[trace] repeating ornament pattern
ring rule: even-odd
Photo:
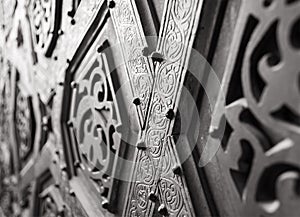
[[[228,199],[235,202],[235,209],[236,215],[256,215],[281,216],[290,215],[289,211],[296,208],[300,200],[298,188],[300,179],[299,148],[300,133],[299,128],[300,119],[299,106],[300,93],[299,84],[299,31],[300,25],[299,14],[300,6],[299,1],[257,1],[257,5],[247,1],[243,1],[238,23],[235,32],[228,62],[223,80],[224,88],[226,94],[225,111],[220,110],[221,99],[214,113],[223,113],[227,120],[222,145],[217,157],[220,163],[220,169],[224,181],[234,193]],[[213,190],[219,196],[218,192]]]
[[[193,0],[183,1],[177,1],[175,0],[166,2],[162,24],[163,28],[160,31],[157,52],[161,54],[165,60],[155,65],[153,94],[151,100],[145,130],[142,134],[142,141],[147,145],[147,151],[139,150],[136,158],[137,162],[135,166],[133,177],[133,182],[130,188],[130,194],[124,216],[148,216],[153,214],[154,205],[156,201],[152,198],[157,196],[160,205],[157,211],[164,215],[177,216],[195,216],[186,187],[184,178],[179,174],[175,174],[174,169],[176,166],[180,171],[180,165],[173,138],[171,135],[173,120],[178,102],[175,98],[180,94],[188,63],[194,32],[198,22],[202,5],[202,1]]]
[[[145,48],[148,49],[147,44],[146,38],[143,31],[142,25],[138,16],[138,12],[134,2],[130,0],[121,0],[117,2],[115,7],[111,12],[112,18],[117,35],[119,39],[119,45],[123,53],[124,63],[126,67],[129,80],[134,97],[138,98],[140,102],[136,103],[141,127],[144,127],[145,122],[147,114],[153,86],[153,64],[150,58],[145,57],[143,52]]]
[[[76,81],[76,87],[73,91],[72,103],[72,107],[69,125],[70,125],[71,135],[77,146],[80,154],[80,160],[83,164],[86,172],[90,178],[96,185],[102,197],[104,202],[110,202],[112,187],[114,180],[114,165],[119,155],[119,149],[121,141],[121,134],[117,131],[121,125],[121,121],[113,85],[107,60],[105,54],[101,53],[94,56],[89,62],[83,71],[78,76]]]

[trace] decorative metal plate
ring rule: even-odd
[[[173,122],[169,120],[174,118],[174,110],[177,106],[176,98],[180,93],[188,62],[191,47],[193,43],[193,37],[200,15],[202,1],[192,0],[182,2],[174,0],[166,2],[160,34],[157,51],[162,54],[165,60],[155,66],[155,82],[149,110],[149,117],[147,117],[146,128],[142,133],[142,138],[148,149],[146,151],[139,150],[136,157],[136,163],[128,200],[124,216],[152,216],[155,204],[151,199],[151,195],[156,195],[159,199],[160,204],[158,208],[159,213],[175,216],[179,215],[194,216],[194,212],[190,202],[188,192],[186,191],[184,179],[177,177],[172,170],[173,167],[180,166],[178,157],[172,144],[173,142],[171,136]],[[170,165],[163,165],[168,162]]]
[[[297,209],[299,202],[299,193],[297,189],[300,180],[299,147],[300,132],[299,93],[299,31],[300,25],[299,14],[300,6],[299,1],[264,1],[260,4],[253,4],[249,1],[243,1],[240,10],[237,24],[228,57],[223,83],[226,99],[226,108],[225,112],[221,110],[221,100],[214,113],[223,113],[227,121],[222,147],[219,151],[217,158],[219,166],[207,168],[209,179],[213,184],[215,179],[221,176],[222,184],[226,188],[220,192],[218,187],[212,188],[212,191],[218,199],[217,205],[221,211],[241,216],[249,215],[254,216],[289,216],[290,210]],[[234,209],[227,207],[227,200],[230,204],[234,203]],[[226,201],[221,199],[226,197]]]
[[[124,59],[124,63],[126,66],[130,84],[134,97],[138,98],[140,103],[137,108],[140,122],[142,128],[144,127],[149,105],[152,90],[153,86],[153,64],[151,60],[143,55],[143,50],[148,47],[147,43],[140,20],[136,6],[134,1],[126,0],[122,0],[117,2],[115,6],[111,11],[112,19],[114,23],[114,27],[118,36]]]
[[[75,75],[76,79],[72,84],[73,88],[72,100],[72,104],[69,123],[72,140],[75,145],[75,150],[78,150],[80,162],[83,164],[83,169],[94,185],[96,185],[100,195],[104,198],[102,202],[110,202],[112,192],[113,192],[112,186],[114,181],[114,165],[119,155],[119,150],[121,139],[118,129],[121,125],[121,121],[113,84],[110,73],[111,73],[105,53],[95,53],[89,60],[82,70]]]

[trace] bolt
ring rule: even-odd
[[[182,170],[180,166],[178,165],[174,166],[172,169],[174,174],[179,175],[183,174],[182,173]]]
[[[137,148],[140,150],[146,150],[146,145],[144,141],[141,141],[137,143]]]
[[[115,1],[111,0],[108,2],[108,7],[111,9],[115,7],[116,5]]]
[[[67,123],[68,126],[72,128],[73,127],[73,123],[70,119]]]
[[[153,202],[155,202],[157,199],[157,197],[154,191],[151,191],[148,196],[148,199],[152,201]]]
[[[171,120],[172,119],[174,118],[175,114],[173,110],[174,109],[169,109],[167,113],[166,112],[166,117]]]
[[[145,57],[149,56],[149,54],[150,52],[148,47],[144,47],[142,51],[143,56],[145,56]]]
[[[68,168],[64,165],[62,165],[61,168],[62,171],[66,171],[67,169]]]
[[[71,196],[75,196],[75,193],[73,189],[72,188],[69,192],[69,193]]]
[[[78,160],[74,162],[74,166],[77,168],[81,167],[80,166],[80,162]]]
[[[103,209],[108,209],[109,204],[107,199],[103,198],[103,201],[101,203]]]
[[[157,52],[153,52],[151,56],[151,57],[153,61],[161,63],[163,60],[164,62],[164,56],[160,53]]]
[[[163,204],[162,204],[158,207],[158,211],[161,215],[166,216],[168,215],[168,211],[165,205]]]
[[[76,23],[75,19],[73,17],[71,20],[71,25],[75,25]]]
[[[100,189],[100,193],[102,196],[106,196],[108,192],[108,189],[103,186],[101,186]]]
[[[77,87],[78,84],[74,81],[72,81],[71,84],[71,88],[73,88],[73,89]]]
[[[133,105],[134,104],[137,106],[141,104],[141,100],[139,98],[135,98],[133,101]]]

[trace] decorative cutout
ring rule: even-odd
[[[76,87],[73,91],[71,114],[70,119],[72,126],[70,129],[72,137],[78,147],[81,162],[84,164],[85,171],[88,175],[90,179],[97,187],[100,194],[110,202],[111,196],[113,191],[112,187],[114,180],[112,177],[114,172],[113,168],[119,152],[119,148],[121,141],[121,137],[117,129],[121,124],[120,116],[114,90],[113,84],[111,78],[107,60],[105,54],[97,54],[89,61],[85,69],[78,76],[78,83],[76,83]]]
[[[67,213],[66,205],[64,203],[58,188],[57,189],[54,185],[54,180],[49,171],[47,171],[39,178],[38,185],[38,200],[36,205],[38,209],[37,208],[37,213],[34,214],[37,216],[41,216],[50,217],[55,216],[59,217],[68,216]]]
[[[40,0],[32,0],[31,3],[31,7],[32,13],[29,13],[32,15],[31,19],[33,36],[33,40],[35,43],[36,50],[42,53],[46,55],[44,56],[50,57],[56,44],[57,39],[61,21],[61,12],[62,2],[59,0],[46,0],[48,1]]]
[[[242,5],[237,28],[233,39],[234,43],[229,53],[233,55],[229,57],[223,82],[230,84],[226,88],[226,109],[225,116],[232,129],[229,135],[225,129],[226,148],[219,152],[217,156],[220,163],[220,171],[224,180],[224,186],[228,186],[227,191],[237,192],[227,200],[234,201],[237,212],[232,215],[271,215],[278,216],[289,215],[289,210],[299,208],[295,205],[300,202],[300,196],[296,186],[298,186],[300,166],[298,158],[299,152],[298,144],[300,139],[299,126],[300,115],[299,110],[300,95],[299,88],[299,61],[300,53],[298,52],[295,26],[298,26],[300,2],[264,1],[261,6],[252,2],[244,1]],[[224,197],[224,193],[212,188],[217,197]],[[225,112],[220,110],[222,106],[217,106],[214,114]],[[222,206],[226,208],[225,204],[219,204]],[[243,35],[239,30],[243,29]],[[207,171],[213,173],[217,171]]]

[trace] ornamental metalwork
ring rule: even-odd
[[[157,211],[164,215],[176,216],[178,215],[191,216],[195,216],[186,187],[184,178],[179,175],[174,173],[173,168],[178,166],[180,171],[180,165],[173,139],[171,135],[172,131],[172,122],[178,102],[176,102],[177,93],[180,95],[183,80],[185,76],[195,29],[199,20],[202,2],[195,0],[183,1],[168,1],[165,5],[163,19],[158,42],[157,53],[161,54],[164,60],[155,65],[153,94],[150,102],[149,113],[145,129],[141,134],[141,143],[145,143],[146,150],[140,150],[137,152],[132,185],[130,189],[129,197],[124,214],[126,216],[152,216],[156,200],[151,201],[151,197],[157,197],[160,204]]]
[[[150,50],[147,43],[146,38],[143,31],[142,26],[135,3],[132,1],[126,0],[122,0],[117,3],[115,8],[111,10],[112,15],[112,19],[114,23],[114,27],[116,31],[118,37],[124,60],[124,63],[126,66],[130,84],[135,99],[139,99],[134,103],[137,105],[137,109],[139,117],[141,127],[144,127],[146,119],[151,95],[153,86],[153,65],[152,60],[144,56],[145,48]]]
[[[61,1],[57,0],[32,0],[29,7],[30,12],[32,29],[32,33],[36,51],[45,54],[45,56],[50,57],[56,44],[61,23],[61,10],[62,5]]]
[[[84,165],[84,169],[93,183],[97,185],[97,189],[103,198],[103,203],[110,202],[111,195],[113,191],[112,187],[114,180],[114,164],[119,155],[119,149],[121,142],[121,136],[117,128],[121,126],[121,121],[113,85],[108,64],[105,53],[99,53],[90,59],[82,71],[76,74],[76,78],[73,82],[72,105],[69,123],[71,135],[80,155],[80,162]]]
[[[300,94],[299,87],[299,29],[300,25],[299,14],[300,5],[298,1],[265,1],[261,4],[252,5],[249,1],[243,1],[235,32],[233,36],[233,43],[230,49],[223,81],[226,99],[226,109],[224,114],[227,120],[224,138],[217,157],[220,166],[219,170],[227,189],[232,193],[226,196],[228,201],[235,201],[235,210],[227,210],[224,201],[216,203],[225,212],[230,212],[234,215],[256,215],[284,216],[289,215],[289,210],[296,209],[299,199],[297,188],[300,179],[299,150],[299,98]],[[218,176],[213,168],[208,168],[210,182]],[[212,188],[217,197],[225,193]],[[224,112],[217,106],[215,114]]]
[[[186,216],[299,216],[300,188],[299,144],[300,138],[300,63],[300,0],[239,0],[235,1],[203,0],[155,0],[151,1],[129,0],[12,0],[0,0],[0,216]],[[221,90],[216,90],[212,77],[221,82]],[[210,93],[211,89],[217,102],[211,102]],[[199,53],[205,62],[195,61]],[[210,147],[217,148],[212,156]]]

